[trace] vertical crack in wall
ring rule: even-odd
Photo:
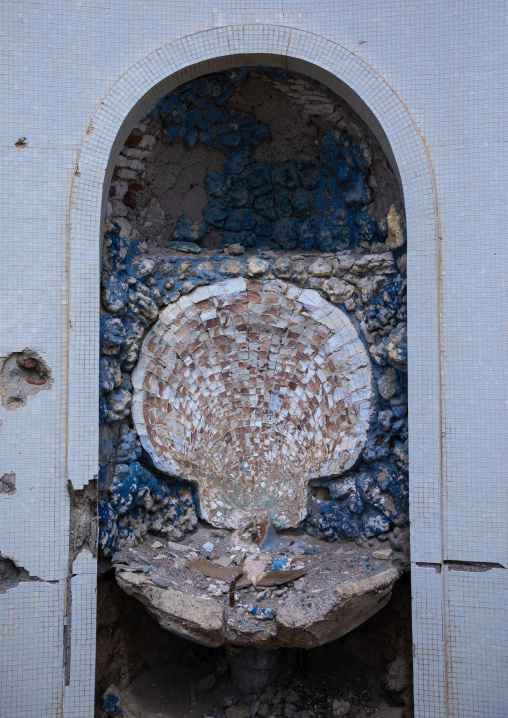
[[[72,619],[72,587],[71,583],[72,579],[72,575],[69,575],[66,579],[65,604],[65,610],[63,634],[63,653],[64,675],[64,686],[70,686],[71,664],[71,641]]]

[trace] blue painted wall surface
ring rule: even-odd
[[[253,116],[240,114],[226,104],[235,89],[245,82],[251,68],[242,68],[230,72],[204,77],[187,84],[162,99],[148,116],[152,119],[163,116],[166,127],[164,140],[171,144],[181,141],[191,150],[198,142],[221,150],[229,158],[223,170],[212,174],[205,182],[209,200],[202,222],[193,222],[186,216],[181,217],[173,237],[177,240],[199,242],[210,228],[219,228],[222,232],[222,245],[240,243],[247,248],[280,249],[288,250],[299,247],[329,252],[382,241],[382,229],[368,214],[369,194],[366,181],[368,164],[363,149],[338,131],[332,131],[322,139],[319,158],[299,159],[278,165],[252,161],[252,153],[262,142],[270,137],[270,130]],[[274,81],[284,83],[288,78],[285,72],[264,68],[263,72]],[[318,87],[325,95],[326,89]]]

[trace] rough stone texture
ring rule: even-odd
[[[395,249],[400,249],[404,241],[400,211],[402,207],[401,193],[394,175],[371,132],[346,103],[317,82],[269,68],[241,68],[233,72],[210,75],[188,83],[161,99],[134,131],[141,140],[138,147],[131,149],[129,139],[118,161],[110,191],[109,215],[128,217],[150,245],[167,246],[184,251],[200,251],[193,243],[210,248],[237,245],[249,248],[291,249],[297,246],[331,251],[354,245],[381,244],[388,235],[388,210]]]
[[[97,553],[98,531],[97,500],[97,481],[95,480],[79,491],[74,491],[70,486],[69,488],[71,503],[70,542],[70,556],[72,561],[84,550],[96,555]]]
[[[279,651],[266,651],[253,648],[245,648],[241,651],[229,650],[226,655],[232,684],[241,690],[245,695],[260,694],[265,690],[268,684],[273,684],[278,681],[281,671],[281,656]]]
[[[223,631],[223,612],[220,605],[206,597],[191,597],[175,589],[158,587],[141,575],[121,571],[117,573],[117,582],[124,591],[140,600],[162,627],[178,635],[191,638],[205,645],[218,646],[224,644]]]
[[[106,554],[113,552],[116,545],[131,545],[147,533],[149,529],[172,539],[181,539],[185,531],[194,529],[197,519],[189,486],[174,485],[168,486],[137,461],[141,458],[141,449],[136,431],[130,431],[123,425],[123,432],[115,448],[115,457],[118,463],[113,464],[114,472],[107,490],[107,501],[103,497],[99,502],[99,545]],[[106,481],[103,468],[99,476],[104,485]],[[109,431],[108,436],[112,445],[113,440]]]
[[[277,527],[295,526],[305,517],[308,478],[335,476],[352,467],[364,445],[370,421],[372,395],[370,361],[348,317],[311,290],[300,290],[278,281],[264,282],[233,280],[197,290],[162,312],[159,321],[144,340],[140,360],[133,374],[134,397],[133,416],[142,443],[159,469],[199,483],[201,516],[214,525],[238,528],[248,523],[256,513],[269,513]]]

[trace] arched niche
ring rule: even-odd
[[[98,396],[98,341],[100,252],[106,193],[119,151],[134,124],[163,96],[179,85],[204,74],[246,65],[267,65],[297,71],[323,83],[348,102],[376,136],[399,179],[404,195],[408,235],[410,407],[410,433],[413,560],[441,561],[441,547],[435,537],[441,534],[441,436],[439,347],[439,273],[438,220],[432,171],[425,146],[412,117],[403,102],[378,73],[356,55],[335,43],[311,33],[275,25],[246,26],[217,28],[176,40],[150,54],[131,67],[114,85],[100,104],[87,129],[77,163],[71,196],[69,234],[69,350],[68,401],[69,410],[68,475],[76,489],[85,485],[97,472],[98,430],[96,424]],[[84,438],[82,430],[84,423],[91,428]]]

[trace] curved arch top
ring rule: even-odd
[[[436,537],[441,535],[441,418],[440,409],[438,240],[436,198],[433,175],[425,144],[412,117],[401,99],[378,72],[350,50],[314,33],[275,24],[254,24],[213,28],[171,41],[130,67],[114,84],[96,111],[83,142],[73,183],[70,210],[69,269],[68,475],[77,490],[87,483],[97,471],[98,430],[91,429],[84,438],[82,427],[97,426],[98,387],[99,289],[101,230],[104,197],[118,153],[133,125],[163,96],[179,85],[201,75],[244,65],[262,64],[282,67],[305,74],[321,82],[346,100],[376,135],[399,177],[404,193],[408,233],[409,312],[410,416],[411,495],[413,523],[412,560],[419,561],[419,546],[425,547],[425,560],[441,561],[441,547]],[[435,558],[429,558],[429,545],[435,546]]]
[[[163,96],[179,85],[202,75],[248,64],[268,64],[301,72],[320,81],[345,99],[370,127],[380,142],[403,186],[406,202],[411,198],[411,184],[416,181],[421,200],[426,203],[425,211],[435,219],[435,195],[432,171],[426,149],[413,118],[400,98],[380,74],[357,55],[336,43],[312,33],[280,25],[255,24],[214,28],[177,39],[156,50],[131,67],[117,80],[99,106],[91,122],[79,156],[79,174],[73,184],[71,212],[71,223],[74,227],[79,220],[82,195],[87,195],[87,211],[89,206],[91,189],[103,184],[110,160],[121,146],[132,125]]]

